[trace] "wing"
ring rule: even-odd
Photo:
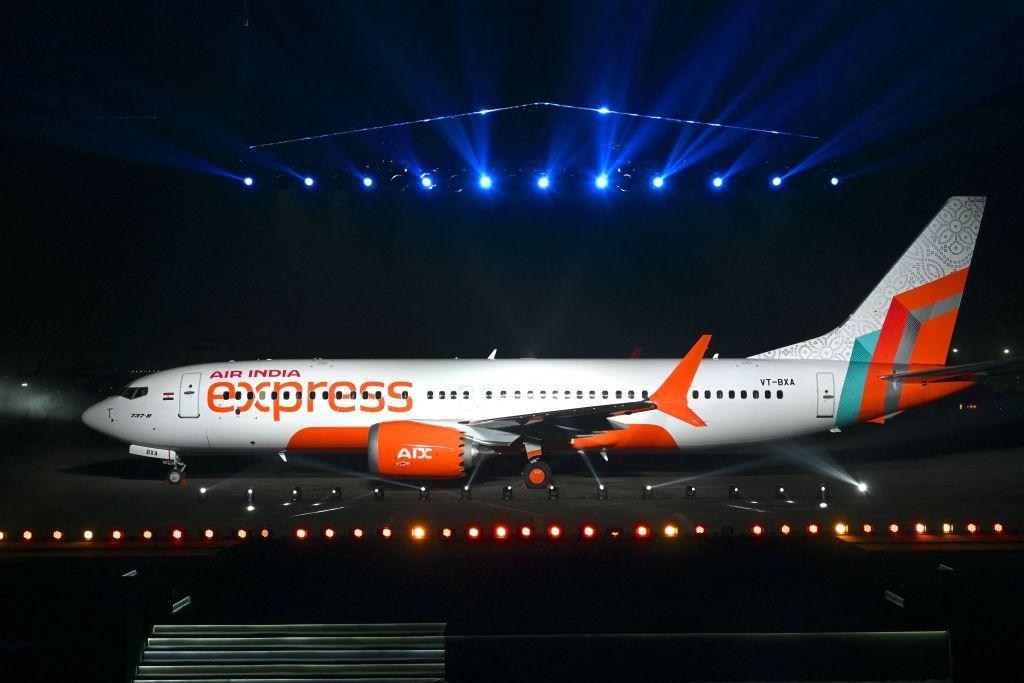
[[[1024,358],[1017,357],[1013,358],[941,367],[924,370],[897,372],[879,376],[880,379],[919,383],[961,381],[976,381],[980,378],[993,375],[1018,372],[1023,365]]]
[[[486,419],[465,421],[461,423],[469,427],[482,430],[491,430],[528,437],[535,440],[552,439],[567,439],[621,428],[610,422],[611,418],[657,409],[656,404],[651,401],[642,400],[576,408],[531,413]]]

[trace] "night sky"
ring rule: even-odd
[[[500,356],[623,357],[639,345],[647,356],[681,356],[703,332],[722,356],[746,356],[824,333],[844,320],[951,194],[985,194],[989,199],[954,339],[965,361],[997,357],[1005,346],[1024,351],[1021,261],[1024,245],[1024,40],[1020,3],[904,3],[369,3],[235,2],[5,3],[0,13],[2,175],[0,193],[2,235],[0,374],[94,365],[157,369],[194,361],[264,357],[482,357],[498,346]],[[496,170],[494,192],[442,193],[336,190],[323,181],[312,191],[274,189],[269,177],[284,167],[330,173],[385,159]],[[550,101],[799,132],[819,139],[777,139],[581,112],[521,112],[278,147],[256,156],[248,144],[533,101]],[[690,152],[664,191],[596,192],[580,180],[558,179],[548,196],[506,181],[508,169],[600,168],[611,159],[662,168],[682,147]],[[714,169],[735,171],[723,192],[711,191],[706,180]],[[783,168],[798,168],[781,191],[769,189],[766,178]],[[258,187],[245,191],[236,178],[245,169],[257,173]],[[831,172],[844,178],[836,189],[821,182]]]

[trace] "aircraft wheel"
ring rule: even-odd
[[[168,479],[170,483],[174,484],[178,484],[182,478],[182,474],[180,470],[176,469],[172,469],[168,475]]]
[[[523,480],[527,488],[538,489],[545,488],[551,480],[551,470],[547,463],[537,459],[529,461],[523,471]]]

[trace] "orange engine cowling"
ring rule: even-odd
[[[471,465],[477,453],[476,445],[457,428],[413,421],[395,421],[375,424],[370,428],[368,442],[369,473],[390,476],[454,478],[463,476],[466,465]]]

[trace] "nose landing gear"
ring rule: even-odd
[[[171,463],[172,469],[168,472],[167,479],[171,484],[178,484],[182,480],[186,465],[181,459],[176,456]]]

